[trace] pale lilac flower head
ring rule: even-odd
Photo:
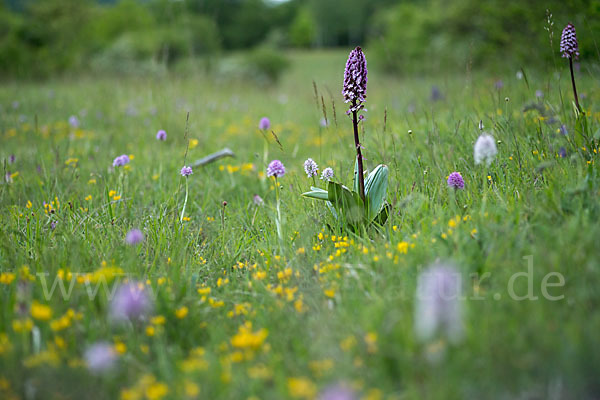
[[[536,98],[541,99],[542,99],[544,95],[542,90],[538,90],[540,89],[536,90],[535,94]]]
[[[286,171],[284,166],[282,162],[279,160],[274,160],[269,163],[269,164],[267,168],[267,176],[283,177],[284,176]]]
[[[323,127],[328,127],[329,125],[328,121],[325,117],[321,118],[320,122],[320,126]]]
[[[185,166],[181,169],[180,173],[183,177],[187,177],[193,173],[192,168],[189,166]]]
[[[448,176],[447,183],[449,188],[458,189],[464,189],[464,181],[460,173],[458,172],[453,172]]]
[[[258,206],[264,205],[263,204],[264,202],[262,198],[257,194],[256,193],[253,197],[253,203]]]
[[[349,386],[342,384],[337,384],[330,386],[326,387],[317,397],[318,400],[358,400],[358,396],[356,394]]]
[[[343,87],[342,95],[343,93],[345,103],[350,103],[350,107],[347,114],[363,109],[367,90],[367,73],[368,73],[365,55],[360,47],[357,47],[350,52],[345,69]]]
[[[484,162],[488,167],[495,157],[498,151],[496,145],[496,143],[493,137],[484,133],[479,136],[474,146],[474,156],[475,164],[480,164]]]
[[[126,243],[130,245],[135,245],[140,243],[144,240],[144,236],[142,232],[138,229],[131,229],[127,234],[125,240]]]
[[[152,303],[142,283],[131,282],[120,285],[117,289],[113,298],[110,304],[110,315],[112,319],[118,322],[121,322],[129,320],[138,320],[144,318],[152,309]]]
[[[578,41],[577,40],[575,27],[570,22],[562,31],[560,46],[560,52],[562,53],[562,57],[567,58],[573,58],[578,59],[579,55]]]
[[[166,141],[167,137],[167,134],[165,130],[159,130],[156,135],[156,139],[162,141]]]
[[[503,88],[504,86],[504,84],[502,80],[497,80],[495,83],[495,88],[499,90]]]
[[[315,161],[311,158],[309,158],[304,162],[304,166],[305,174],[306,172],[308,178],[310,178],[314,177],[318,175],[318,166]]]
[[[8,162],[9,164],[13,164],[16,160],[16,156],[13,154],[12,153],[9,157]]]
[[[129,163],[130,161],[130,159],[128,155],[124,154],[115,158],[113,162],[113,167],[123,166]]]
[[[259,125],[259,129],[262,130],[267,130],[270,128],[271,124],[269,118],[265,117],[264,117],[260,120]]]
[[[457,342],[462,338],[463,332],[462,307],[461,299],[462,283],[461,275],[452,265],[434,264],[421,273],[418,278],[415,303],[415,333],[420,340],[427,341],[434,339],[438,335],[445,336],[450,342]]]
[[[113,368],[117,359],[117,354],[113,346],[106,342],[97,342],[87,349],[84,355],[85,363],[90,371],[95,374],[99,374],[107,371]]]
[[[70,115],[68,122],[71,127],[77,129],[75,128],[79,128],[80,124],[80,122],[78,118],[74,115],[72,115],[71,117]]]
[[[334,175],[334,172],[332,168],[331,167],[327,167],[322,171],[321,178],[319,179],[326,181],[331,181]]]

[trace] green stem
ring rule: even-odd
[[[277,210],[276,223],[277,233],[281,245],[283,242],[283,238],[281,226],[281,218],[280,201],[279,186],[278,181],[276,176],[275,178],[276,186],[275,191],[276,189],[276,212]]]
[[[188,180],[186,176],[185,181],[185,190],[186,188],[185,194],[185,198],[181,214],[180,219],[180,224],[181,222],[182,224],[185,213],[185,211],[188,199]]]
[[[353,125],[355,145],[357,154],[358,168],[358,172],[359,190],[359,194],[364,204],[365,198],[364,177],[363,160],[359,138],[358,125],[358,116],[357,111],[353,111]],[[356,100],[353,101],[353,107],[357,106],[356,105]]]
[[[579,103],[574,74],[572,57],[569,57],[569,62],[571,77],[572,84],[575,102],[576,107],[579,112],[579,113],[583,114],[583,112],[581,108]]]

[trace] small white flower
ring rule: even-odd
[[[484,161],[488,167],[489,166],[497,154],[498,150],[497,151],[496,143],[493,137],[485,133],[480,135],[476,142],[474,146],[474,156],[475,164],[480,164]]]
[[[311,158],[308,158],[304,163],[304,168],[306,175],[307,173],[308,178],[311,178],[317,176],[318,172],[318,166],[315,161]]]
[[[329,168],[325,168],[322,172],[321,178],[320,179],[325,181],[329,181],[333,178],[334,174],[334,172],[332,168],[328,167]]]

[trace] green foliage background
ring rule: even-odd
[[[591,55],[597,55],[596,32],[600,32],[600,0],[534,0],[530,1],[426,0],[399,1],[387,0],[292,0],[284,2],[269,2],[261,0],[191,0],[175,2],[167,0],[131,0],[109,1],[77,0],[4,0],[0,5],[0,76],[7,78],[45,77],[77,71],[134,72],[168,69],[181,61],[200,58],[206,61],[205,66],[211,66],[223,51],[238,51],[260,46],[272,49],[271,59],[279,48],[290,47],[310,48],[361,45],[374,49],[372,59],[391,72],[423,72],[453,69],[464,69],[466,65],[520,63],[532,64],[550,60],[553,54],[557,55],[561,29],[570,20],[577,26],[583,58],[589,60]],[[286,65],[282,59],[275,65]],[[263,71],[266,76],[273,72]]]

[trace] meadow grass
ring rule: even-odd
[[[335,180],[350,186],[355,155],[351,126],[340,94],[346,52],[292,53],[292,69],[277,87],[262,87],[246,81],[231,81],[215,75],[166,76],[154,79],[93,77],[43,83],[7,83],[0,91],[0,133],[5,182],[0,187],[0,398],[67,398],[116,399],[200,398],[249,399],[315,398],[321,389],[343,381],[364,399],[535,398],[596,398],[600,392],[597,375],[600,366],[599,261],[600,213],[597,150],[578,144],[567,68],[549,75],[527,70],[527,81],[509,73],[494,76],[485,71],[426,78],[391,78],[371,68],[362,137],[367,170],[384,162],[390,169],[388,198],[394,209],[385,227],[359,235],[339,230],[324,203],[300,197],[312,184],[301,168],[306,157],[335,170]],[[414,332],[415,285],[419,271],[437,260],[453,262],[463,276],[465,336],[459,343],[419,341]],[[153,314],[135,323],[116,324],[109,318],[109,292],[123,280],[141,283],[155,296]],[[98,341],[110,342],[119,356],[115,367],[100,376],[88,372],[83,358],[85,350]],[[600,126],[598,80],[583,70],[578,77],[590,132],[597,133]],[[497,141],[498,155],[489,167],[474,164],[473,151],[480,119]],[[189,196],[184,221],[180,222],[186,184],[180,168],[227,146],[237,155],[196,169],[188,179]],[[280,158],[288,170],[280,184],[283,241],[276,235],[275,180],[265,177],[266,161]],[[514,293],[523,297],[531,283],[536,300],[517,300],[508,287],[515,273],[526,273],[531,264],[532,280],[521,276],[514,280]],[[552,300],[541,291],[545,275],[560,272],[565,285],[547,288]],[[448,190],[446,178],[458,170],[465,180],[465,190]],[[125,235],[136,227],[146,236],[141,244],[127,245]],[[278,140],[258,129],[258,121],[266,115]],[[112,168],[114,157],[128,153],[132,161],[125,167]],[[58,280],[73,291],[65,298],[57,285],[52,295],[46,293]],[[440,101],[429,99],[433,84],[444,94]],[[159,128],[168,132],[165,143],[154,139]],[[70,115],[79,116],[79,129],[68,125]],[[324,107],[329,126],[321,126]],[[255,205],[255,194],[265,201]]]

